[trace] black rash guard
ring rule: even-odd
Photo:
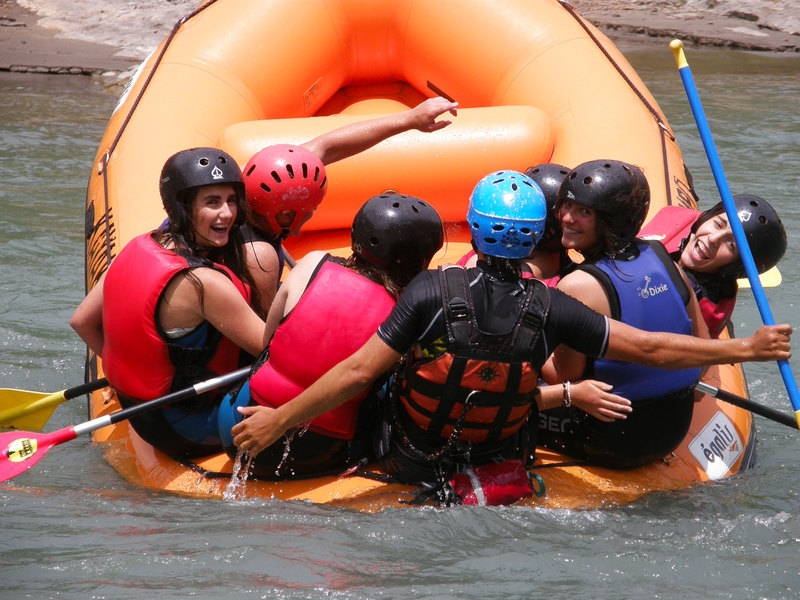
[[[403,292],[393,310],[377,332],[382,341],[398,353],[404,354],[417,342],[424,353],[432,359],[444,353],[447,338],[442,307],[442,291],[438,271],[432,270],[420,273]],[[608,340],[608,323],[606,317],[592,310],[577,300],[556,289],[550,289],[550,309],[546,319],[544,335],[534,349],[531,363],[538,372],[549,356],[560,343],[584,354],[599,357],[605,353]],[[493,333],[510,332],[517,317],[524,297],[524,279],[503,280],[495,277],[478,263],[478,267],[467,269],[478,324],[483,331]]]

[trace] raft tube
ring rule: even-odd
[[[570,167],[598,157],[623,160],[641,166],[653,192],[648,220],[663,206],[697,207],[674,134],[651,94],[616,46],[568,5],[554,0],[394,0],[388,3],[371,0],[272,0],[219,0],[206,3],[182,20],[141,65],[118,102],[99,147],[89,181],[86,216],[86,288],[93,286],[117,253],[134,236],[157,227],[165,217],[156,185],[163,162],[176,151],[197,146],[220,146],[243,165],[256,150],[273,143],[301,143],[350,121],[411,108],[427,97],[444,94],[460,103],[453,125],[434,133],[406,132],[328,167],[328,196],[300,236],[287,239],[286,248],[295,259],[319,249],[348,254],[351,219],[364,200],[389,188],[431,201],[446,222],[447,241],[435,264],[454,263],[469,249],[465,213],[471,189],[487,173],[502,169],[523,170],[550,160]],[[737,473],[749,465],[756,441],[751,413],[704,395],[696,406],[690,433],[675,452],[658,463],[632,470],[616,471],[582,465],[554,452],[539,450],[534,473],[544,480],[546,495],[521,501],[532,505],[579,508],[630,502],[649,492],[680,489]],[[234,466],[225,454],[179,463],[144,443],[125,422],[95,432],[94,440],[107,443],[106,459],[127,480],[148,488],[195,497],[223,498]],[[245,495],[251,497],[306,500],[372,511],[403,504],[411,488],[387,483],[374,466],[343,476],[283,482],[247,481]],[[711,368],[703,379],[738,396],[748,396],[740,364]],[[115,395],[106,389],[91,396],[90,411],[94,418],[120,408]],[[101,359],[90,355],[88,372],[91,379],[103,376]]]

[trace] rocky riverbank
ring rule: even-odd
[[[40,73],[98,75],[125,77],[169,31],[177,20],[198,6],[197,0],[154,0],[122,1],[87,0],[76,3],[66,3],[53,0],[0,0],[0,71]],[[697,45],[779,53],[800,53],[800,3],[795,0],[572,0],[571,5],[618,44],[663,43],[677,36],[688,46]]]

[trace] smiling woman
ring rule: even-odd
[[[205,379],[232,371],[240,362],[240,349],[255,357],[264,347],[264,323],[249,306],[252,287],[242,254],[242,238],[239,228],[245,219],[244,186],[238,165],[228,154],[213,148],[197,148],[178,152],[166,161],[160,176],[161,197],[169,219],[156,231],[139,235],[123,248],[104,276],[76,310],[70,323],[91,349],[103,358],[109,383],[117,389],[122,405],[133,406]],[[144,439],[172,455],[203,455],[220,449],[216,428],[217,397],[207,395],[131,420],[135,428]]]
[[[205,255],[217,248],[224,248],[228,243],[231,229],[239,214],[236,191],[232,185],[216,185],[202,187],[197,193],[192,208],[195,227],[195,236],[194,240],[200,249],[200,253]]]
[[[667,236],[654,236],[662,241],[674,260],[683,268],[697,297],[702,314],[712,336],[716,337],[728,326],[734,309],[740,281],[745,274],[744,269],[723,204],[720,202],[708,210],[701,212],[674,206],[664,208],[639,234],[643,237],[649,237],[663,228],[664,220],[672,222],[672,232]],[[733,199],[758,272],[762,274],[774,268],[787,251],[787,236],[783,223],[772,205],[761,197],[749,195],[735,195]]]
[[[700,308],[685,278],[660,243],[636,239],[650,203],[650,189],[643,172],[636,166],[616,160],[594,160],[579,165],[567,174],[559,189],[556,210],[562,224],[562,245],[583,254],[584,262],[562,277],[557,287],[604,315],[642,329],[708,337],[708,330],[701,325]],[[695,399],[694,387],[700,377],[700,368],[669,371],[600,358],[593,359],[562,345],[557,349],[543,371],[544,378],[552,385],[542,390],[543,398],[564,394],[564,407],[548,411],[548,418],[560,421],[560,427],[539,429],[539,443],[594,464],[615,468],[630,468],[654,462],[675,449],[687,433],[692,419]],[[602,420],[588,412],[583,398],[572,397],[570,380],[594,379],[612,386],[618,406]],[[628,409],[618,397],[630,400],[632,411]]]

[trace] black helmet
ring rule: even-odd
[[[399,286],[404,286],[417,274],[427,268],[433,256],[443,245],[443,224],[436,210],[428,203],[418,198],[394,193],[385,193],[369,199],[359,210],[354,219],[351,232],[351,247],[354,253],[387,273]]]
[[[765,199],[751,195],[735,195],[733,198],[737,214],[746,236],[758,273],[763,273],[776,265],[784,255],[788,245],[786,232],[781,220],[775,210]],[[746,275],[743,263],[740,258],[716,271],[718,275],[738,278]],[[701,225],[716,216],[725,212],[723,203],[719,202],[711,208],[704,212],[692,226],[691,231],[694,234]]]
[[[567,200],[591,208],[599,214],[616,239],[613,250],[625,247],[636,237],[646,217],[650,202],[650,194],[648,182],[643,172],[636,166],[617,160],[594,160],[577,165],[564,179],[558,193],[558,205]]]
[[[160,192],[164,208],[170,218],[170,228],[185,235],[191,229],[191,216],[190,209],[193,198],[191,192],[197,187],[209,185],[231,184],[236,191],[238,211],[236,225],[241,225],[246,218],[245,189],[241,172],[235,160],[228,154],[221,150],[213,148],[202,147],[180,151],[172,155],[163,166],[160,179]]]
[[[547,214],[544,232],[536,247],[541,250],[551,251],[561,248],[561,226],[555,210],[560,186],[569,171],[567,167],[554,163],[547,163],[530,167],[524,173],[538,184],[543,193],[547,207]]]

